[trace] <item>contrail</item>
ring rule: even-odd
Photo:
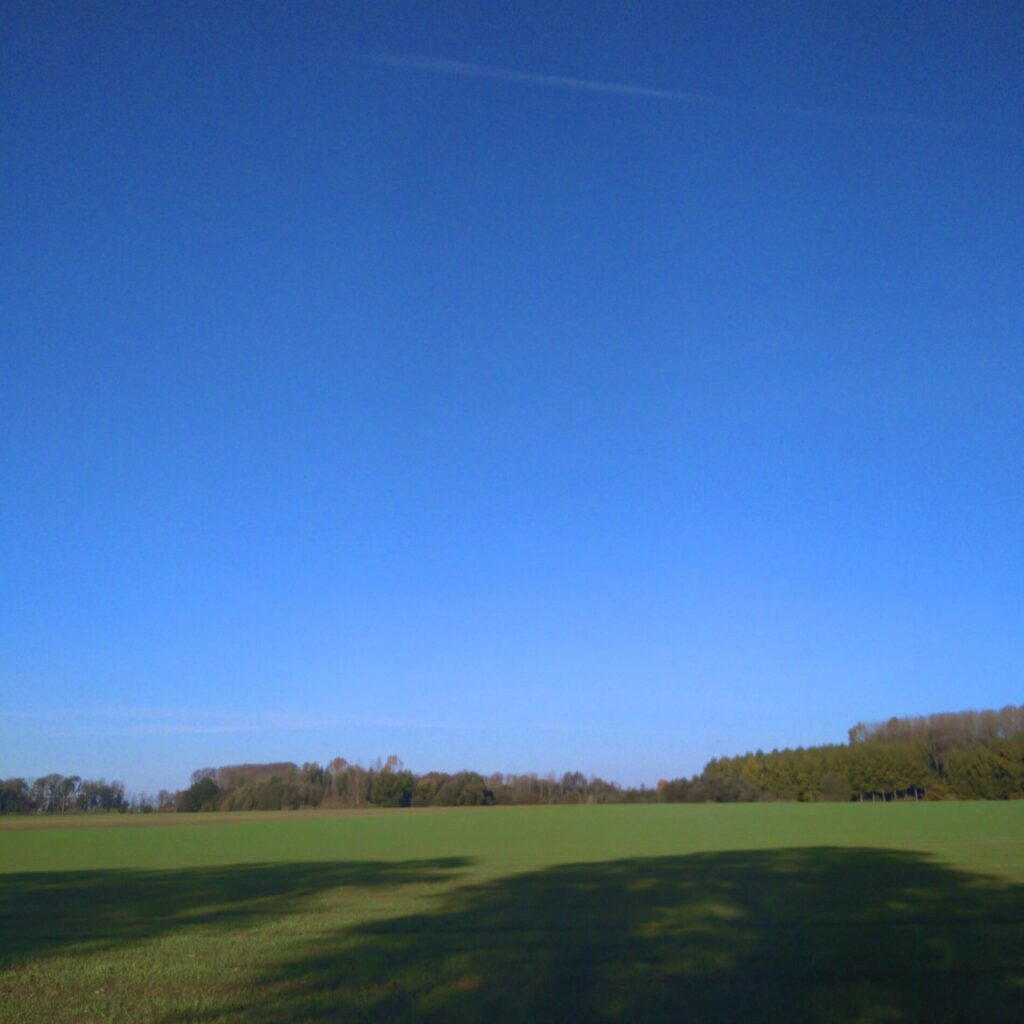
[[[564,76],[524,72],[505,68],[459,61],[418,57],[403,57],[376,55],[368,58],[372,63],[400,68],[545,86],[590,92],[646,98],[704,106],[733,106],[732,101],[692,92],[673,91],[621,83],[607,82]]]
[[[399,56],[376,54],[363,58],[374,64],[402,69],[517,83],[591,93],[647,99],[695,107],[729,109],[824,120],[834,120],[901,127],[963,128],[969,125],[934,120],[883,114],[828,110],[730,99],[696,92],[662,89],[625,83],[520,71],[508,68],[460,61],[417,56]]]

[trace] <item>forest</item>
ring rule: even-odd
[[[309,808],[417,807],[634,802],[876,801],[966,799],[1024,799],[1024,708],[1023,704],[996,711],[971,711],[898,718],[851,727],[847,743],[754,752],[712,759],[697,776],[659,780],[655,787],[627,787],[576,771],[555,775],[497,773],[486,776],[474,771],[412,773],[395,754],[366,768],[339,756],[327,762],[247,764],[201,769],[193,773],[188,788],[126,798],[123,783],[52,774],[35,779],[11,778],[0,781],[0,813],[186,812],[274,810]]]

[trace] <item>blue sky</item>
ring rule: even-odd
[[[8,5],[3,32],[2,280],[0,284],[0,776],[58,771],[123,778],[131,790],[179,786],[201,764],[399,754],[413,768],[595,772],[633,784],[696,771],[711,755],[842,739],[856,720],[1020,702],[1024,659],[1024,222],[1023,8],[1010,4],[587,4]]]

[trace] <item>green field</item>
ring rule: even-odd
[[[0,1021],[242,1022],[518,1021],[1024,1021],[1024,803],[591,806],[343,813],[11,819],[0,825]]]

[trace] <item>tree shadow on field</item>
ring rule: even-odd
[[[113,870],[0,874],[0,968],[31,957],[72,951],[86,955],[188,928],[235,928],[249,920],[273,918],[299,910],[304,899],[337,887],[391,887],[408,884],[450,881],[457,870],[471,863],[466,857],[394,862],[327,862],[251,864],[163,871]]]
[[[747,1021],[883,1022],[1024,1021],[1024,887],[958,872],[911,852],[821,848],[710,854],[565,866],[457,889],[441,909],[358,926],[318,940],[258,979],[247,1001],[204,1016],[171,1017],[170,1021],[323,1022],[576,1022]]]

